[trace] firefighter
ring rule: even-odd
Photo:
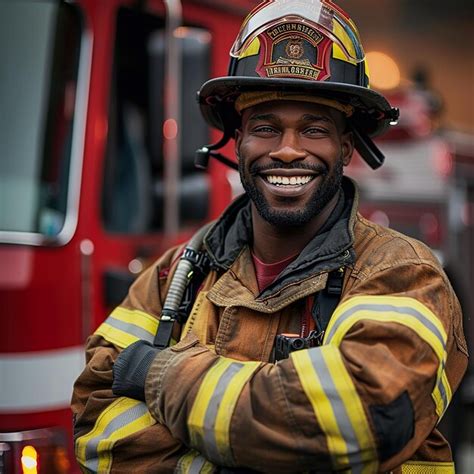
[[[128,296],[88,340],[86,368],[75,384],[72,404],[75,424],[76,457],[86,472],[232,472],[240,470],[274,473],[313,472],[374,472],[454,473],[449,445],[436,428],[468,364],[459,303],[437,259],[423,243],[365,220],[357,211],[358,195],[356,184],[342,173],[356,148],[374,169],[384,161],[370,137],[381,135],[398,116],[383,96],[369,89],[368,73],[358,32],[347,14],[329,0],[263,2],[246,18],[232,49],[229,76],[208,81],[200,90],[199,101],[205,120],[225,133],[220,145],[233,136],[244,192],[191,246],[171,249],[137,279]],[[170,304],[184,281],[193,272],[183,297]],[[204,148],[200,154],[215,154],[217,146]]]

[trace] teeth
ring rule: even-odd
[[[267,175],[266,179],[270,184],[279,185],[288,185],[299,186],[304,185],[310,182],[313,178],[313,176],[296,176],[288,177],[272,175]]]

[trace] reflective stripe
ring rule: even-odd
[[[112,449],[117,441],[148,427],[156,423],[150,414],[145,403],[121,396],[104,410],[98,418],[92,430],[88,433],[80,437],[76,441],[76,457],[81,465],[94,472],[108,473],[112,463]]]
[[[335,470],[344,469],[351,465],[351,473],[372,473],[377,472],[378,465],[375,444],[362,404],[351,378],[345,366],[338,348],[334,346],[323,346],[316,348],[294,352],[290,355],[304,391],[311,404],[317,420],[326,436],[329,451]]]
[[[208,461],[198,452],[194,450],[191,450],[179,459],[174,474],[211,474],[215,471],[215,467]]]
[[[103,338],[121,348],[127,347],[134,342],[140,339],[150,342],[153,342],[158,326],[158,320],[152,316],[138,310],[129,310],[117,307],[101,325],[94,334],[102,336]]]
[[[205,455],[209,459],[223,465],[232,465],[233,461],[231,452],[229,435],[231,418],[243,387],[261,363],[257,362],[237,362],[233,360],[221,357],[207,373],[200,386],[188,419],[188,425],[192,445]]]
[[[402,474],[455,474],[455,466],[453,462],[437,462],[415,461],[409,461],[402,465],[401,470]]]
[[[352,298],[338,307],[329,323],[324,340],[325,344],[341,345],[342,340],[353,325],[362,320],[369,320],[401,324],[411,329],[431,347],[439,359],[439,364],[437,372],[437,380],[431,396],[436,404],[436,413],[440,419],[443,415],[452,397],[452,392],[445,372],[447,335],[441,321],[425,306],[415,299],[405,297],[371,296],[361,296]]]

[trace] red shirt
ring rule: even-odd
[[[258,286],[260,291],[262,291],[276,279],[292,261],[296,259],[297,255],[293,255],[282,260],[281,261],[269,264],[263,262],[257,258],[252,251],[252,256],[256,273],[256,277]]]

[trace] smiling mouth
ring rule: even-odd
[[[267,175],[263,177],[268,183],[277,186],[302,186],[307,184],[312,181],[315,177],[315,175],[288,176],[272,175]]]

